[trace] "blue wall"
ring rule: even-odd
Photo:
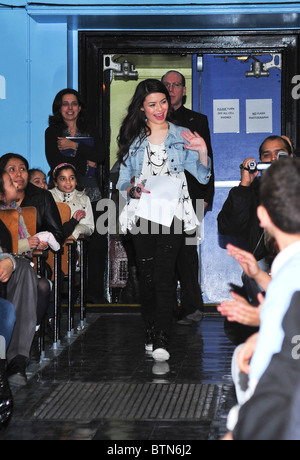
[[[28,123],[28,110],[29,106],[28,101],[30,97],[28,90],[29,88],[28,41],[28,27],[27,25],[28,17],[25,10],[0,10],[1,25],[0,29],[1,43],[6,45],[0,47],[0,74],[5,78],[5,99],[0,99],[0,124],[1,128],[0,149],[1,154],[15,149],[22,152],[27,155],[29,150]],[[16,23],[16,28],[11,26]]]
[[[0,99],[0,119],[1,127],[0,148],[0,155],[9,152],[20,153],[26,157],[32,167],[42,167],[45,171],[48,168],[44,152],[44,132],[47,126],[48,117],[51,112],[52,101],[58,90],[67,85],[67,50],[68,44],[66,23],[40,24],[29,17],[26,9],[0,9],[0,41],[6,45],[1,47],[0,54],[0,74],[5,78],[6,90],[5,99]]]

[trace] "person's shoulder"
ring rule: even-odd
[[[91,136],[99,133],[98,132],[98,131],[94,123],[88,122],[86,125],[86,127],[84,131],[90,135]]]
[[[84,201],[88,201],[89,198],[87,194],[86,193],[85,189],[75,189],[74,194],[74,199],[79,199]]]
[[[48,190],[38,187],[33,184],[29,182],[26,188],[25,192],[25,196],[30,197],[35,197],[33,196],[40,197],[46,199],[50,197],[52,198],[52,194]]]
[[[47,135],[58,135],[62,130],[58,127],[53,124],[50,125],[46,128],[45,133]]]
[[[46,190],[36,186],[30,182],[29,182],[26,188],[25,193],[26,194],[43,194],[41,193],[46,192],[44,191]]]
[[[60,198],[59,193],[59,191],[57,187],[53,187],[55,188],[48,189],[48,191],[51,195],[52,196],[56,199],[57,197],[57,199]]]
[[[208,120],[206,115],[201,113],[202,112],[197,112],[187,108],[184,106],[182,106],[182,110],[186,115],[187,116],[191,119],[192,118],[204,121]]]
[[[171,122],[169,122],[169,134],[174,135],[179,135],[182,131],[188,129],[178,124],[175,124]]]
[[[137,153],[137,151],[143,151],[144,147],[145,147],[148,140],[147,136],[142,133],[140,133],[133,141],[129,147],[129,152],[133,155]]]

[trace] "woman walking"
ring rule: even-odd
[[[193,209],[184,173],[184,168],[195,176],[199,182],[205,184],[209,181],[211,173],[210,163],[205,142],[198,134],[175,125],[169,121],[171,108],[169,93],[165,86],[159,81],[154,79],[148,79],[141,82],[137,87],[120,130],[118,155],[121,163],[120,172],[117,188],[122,193],[126,194],[128,200],[120,215],[121,230],[125,233],[128,229],[132,234],[139,272],[140,294],[142,306],[142,313],[146,329],[146,337],[145,346],[147,351],[153,351],[153,358],[158,361],[169,360],[168,342],[171,331],[174,307],[176,306],[176,279],[175,272],[177,257],[184,240],[184,232],[194,232],[199,223]],[[154,196],[155,183],[163,181],[163,190],[158,197],[163,200],[171,188],[178,191],[178,197],[174,196],[176,205],[169,200],[171,216],[170,225],[158,220],[154,232],[151,212],[146,219],[139,217],[139,204],[143,195]],[[154,189],[148,190],[150,182],[154,185]],[[160,193],[155,189],[155,196]]]

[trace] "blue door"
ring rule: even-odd
[[[239,166],[245,158],[252,157],[258,159],[259,146],[265,138],[272,134],[281,135],[281,55],[266,54],[257,56],[203,55],[203,68],[200,73],[197,69],[197,55],[193,59],[193,109],[207,115],[209,122],[214,159],[215,183],[215,195],[212,210],[207,212],[204,221],[204,239],[200,249],[201,257],[201,282],[204,300],[206,304],[219,302],[230,297],[229,282],[241,285],[241,271],[237,263],[227,255],[225,247],[225,238],[218,236],[217,223],[217,217],[232,187],[239,184],[240,178]],[[263,76],[247,76],[256,74],[260,71]]]

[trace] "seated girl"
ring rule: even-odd
[[[77,186],[76,170],[74,166],[65,162],[56,167],[53,172],[53,182],[55,187],[50,190],[56,202],[67,203],[71,209],[71,220],[63,225],[66,238],[70,237],[77,241],[80,234],[83,234],[89,236],[93,234],[95,227],[91,203],[89,198],[84,191],[80,191],[76,188]]]
[[[28,170],[28,178],[29,182],[38,187],[43,189],[48,190],[47,178],[45,174],[42,170],[35,168]]]

